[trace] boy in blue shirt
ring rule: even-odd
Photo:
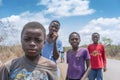
[[[60,22],[56,20],[54,20],[50,23],[49,28],[49,32],[46,39],[45,44],[42,50],[42,56],[43,56],[55,62],[56,64],[56,60],[59,58],[60,52],[63,52],[63,48],[61,40],[58,39],[58,32],[60,28]],[[60,72],[59,68],[57,68],[57,72],[58,80],[60,79]]]
[[[63,48],[61,40],[58,39],[58,32],[60,28],[60,24],[59,21],[55,20],[53,20],[50,24],[49,28],[49,32],[46,39],[44,47],[42,50],[42,56],[43,56],[55,62],[57,62],[55,61],[59,58],[60,52],[63,52]]]

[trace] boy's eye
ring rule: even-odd
[[[77,41],[78,39],[79,38],[74,39]]]
[[[72,41],[73,41],[73,39],[69,39]]]
[[[71,41],[72,41],[76,40],[77,42],[78,38],[72,38]]]
[[[36,38],[35,41],[39,43],[42,42],[42,39]]]
[[[97,36],[93,36],[93,38],[100,38]]]
[[[28,38],[24,38],[24,41],[30,41],[30,40],[29,36]]]

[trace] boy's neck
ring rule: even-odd
[[[93,44],[98,44],[98,42],[93,42]]]
[[[33,56],[29,57],[31,56],[26,56],[29,60],[35,63],[38,63],[39,59],[40,59],[41,55],[37,56],[39,55],[35,56],[31,57]]]
[[[77,51],[79,47],[73,47],[72,49],[73,51]]]

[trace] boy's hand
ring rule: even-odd
[[[53,32],[53,39],[55,43],[57,39],[58,38],[58,34],[55,32]]]
[[[103,68],[103,70],[105,73],[107,69],[105,68]]]
[[[68,80],[68,77],[66,76],[65,80]]]

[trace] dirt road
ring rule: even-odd
[[[107,59],[107,70],[104,74],[104,80],[120,80],[120,61],[119,60]]]

